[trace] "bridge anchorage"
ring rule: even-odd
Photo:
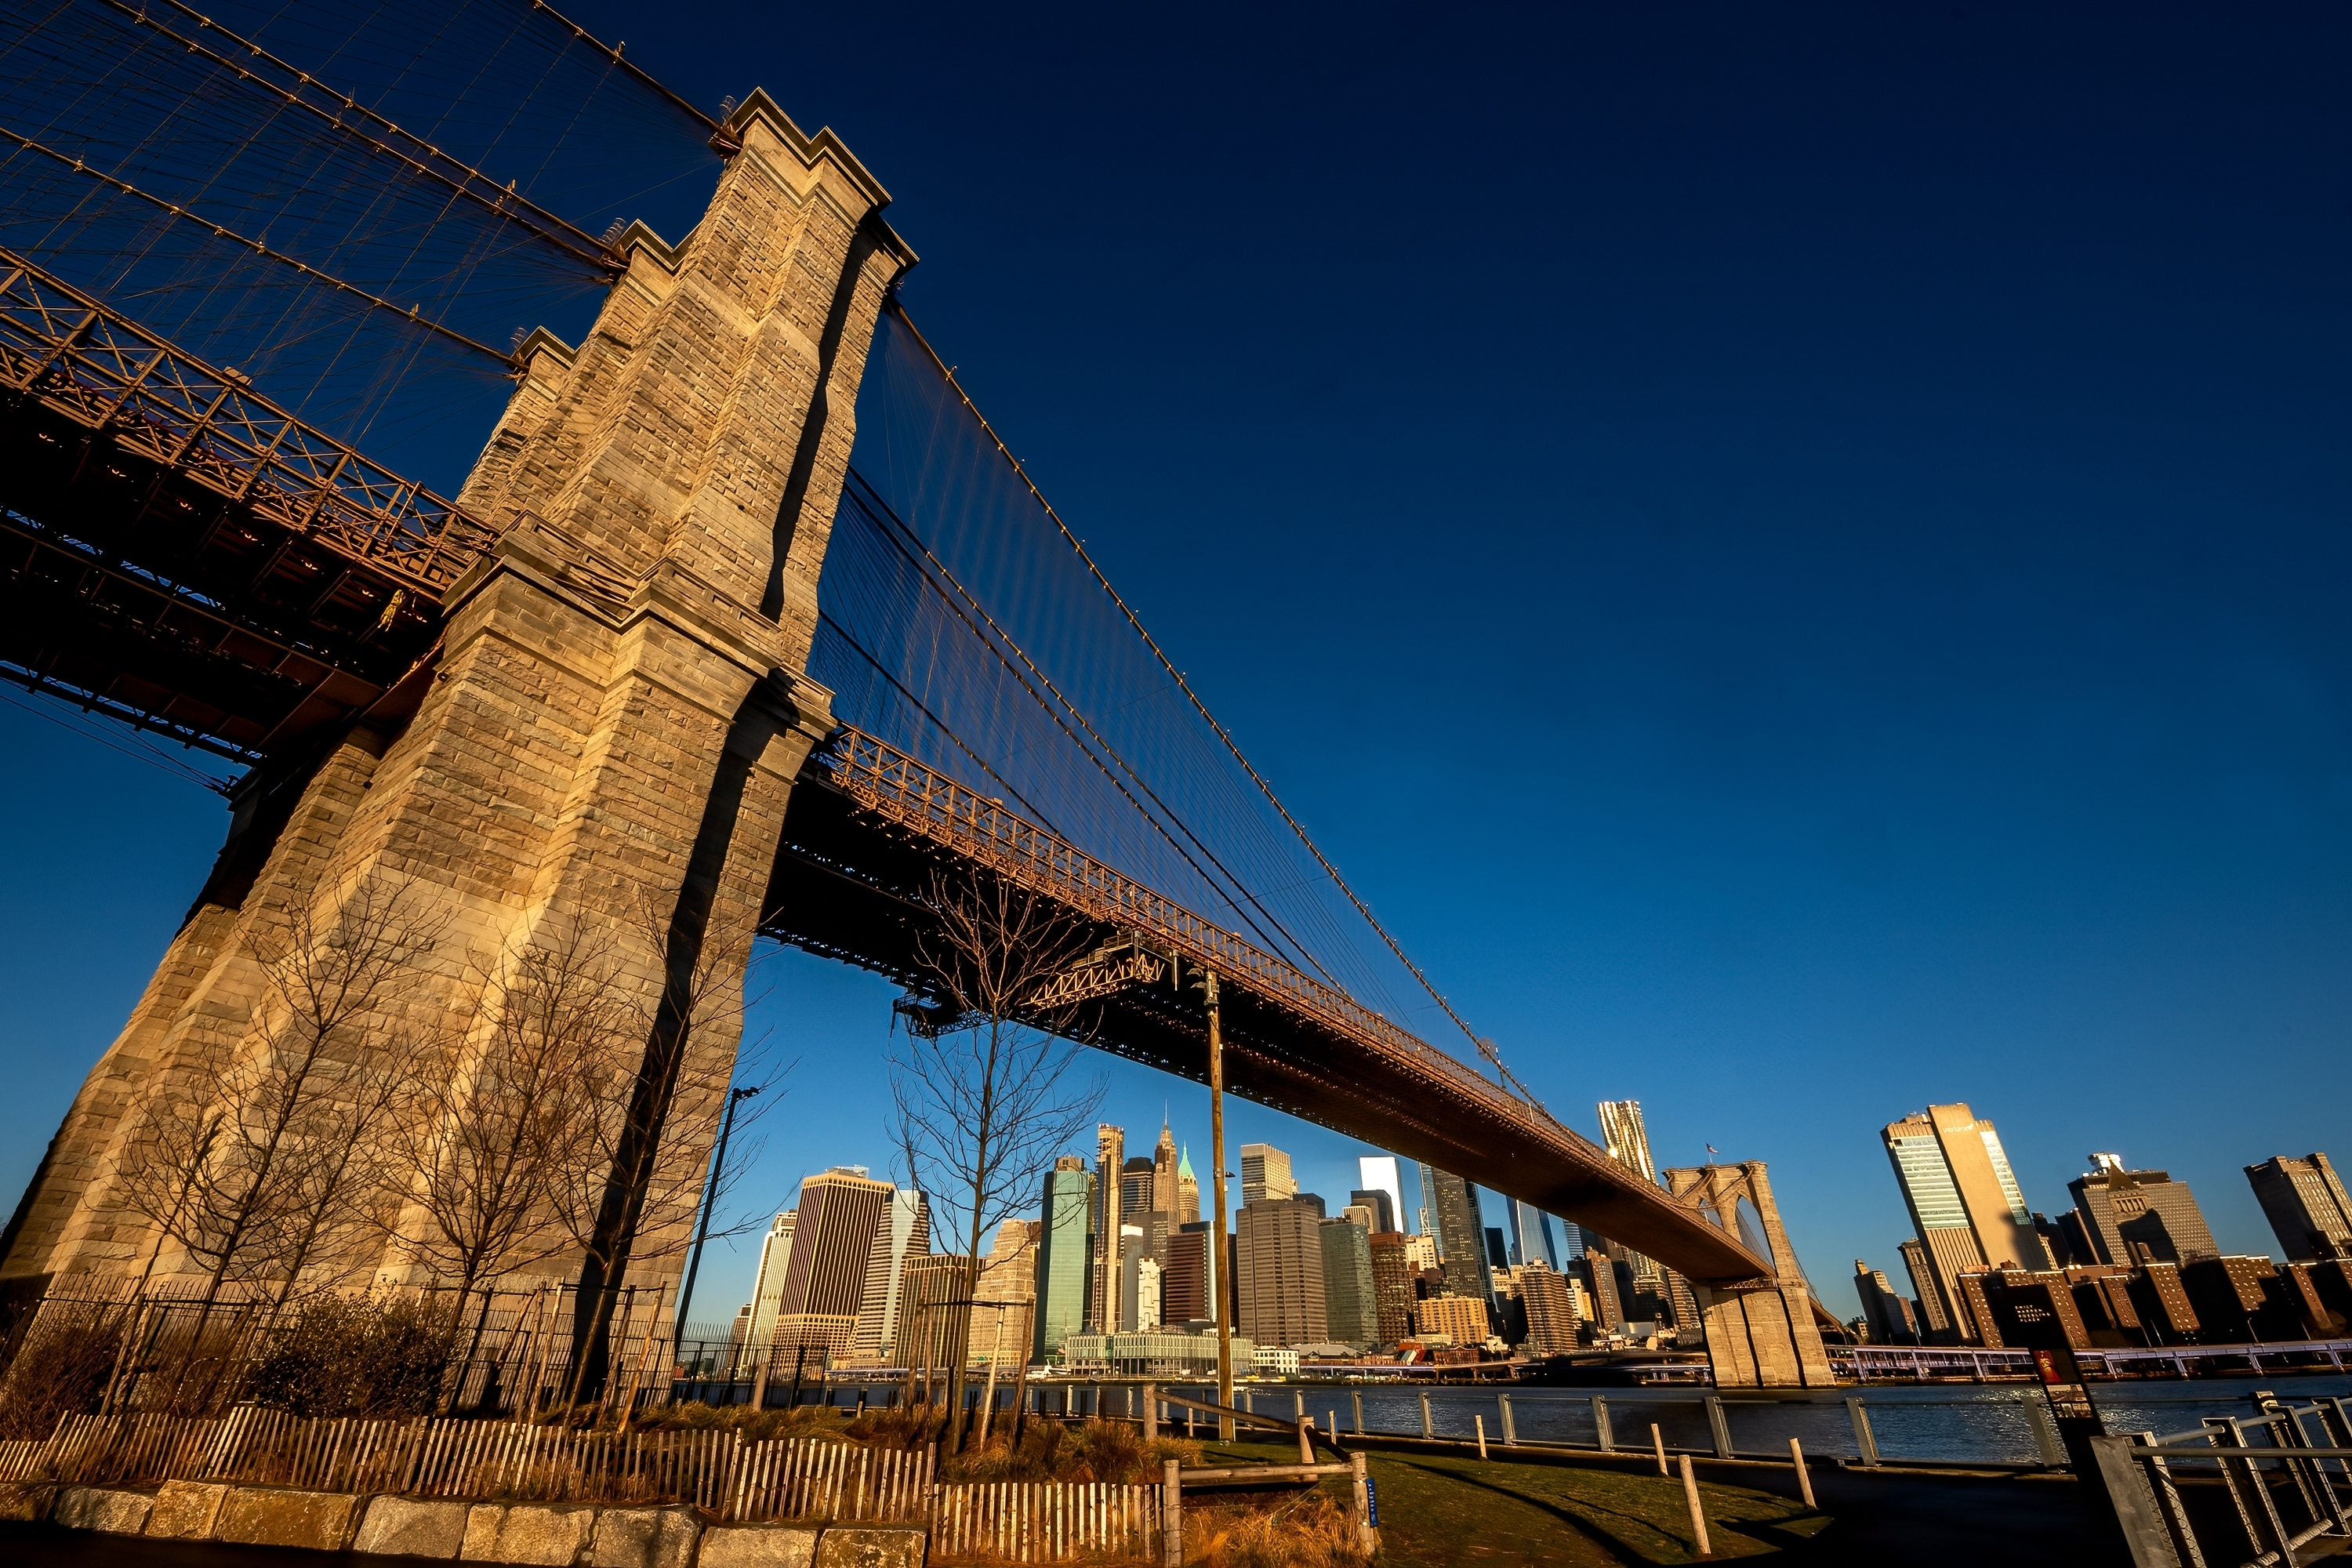
[[[0,256],[0,539],[10,551],[0,666],[15,678],[250,763],[217,864],[121,1033],[89,1074],[7,1229],[0,1276],[195,1271],[125,1199],[124,1159],[142,1119],[163,1103],[196,1101],[266,1047],[257,954],[301,910],[394,902],[431,911],[439,944],[403,973],[398,1003],[409,1023],[449,1027],[467,1005],[462,955],[511,953],[551,931],[586,930],[653,1026],[642,1046],[643,1139],[667,1169],[703,1169],[719,1121],[737,1026],[679,1028],[665,989],[720,951],[719,931],[749,928],[905,983],[908,1022],[933,1030],[957,1021],[924,998],[921,955],[942,891],[1009,888],[1049,900],[1087,931],[1091,953],[1026,1003],[1100,1048],[1205,1083],[1208,1026],[1194,975],[1218,977],[1227,1089],[1570,1217],[1673,1268],[1691,1282],[1721,1384],[1828,1382],[1813,1307],[1759,1164],[1669,1173],[1670,1193],[1350,993],[1104,735],[1109,717],[1073,700],[950,566],[948,545],[901,520],[852,466],[862,390],[877,342],[919,343],[890,299],[916,256],[883,218],[889,195],[830,131],[808,134],[756,91],[719,127],[724,164],[704,220],[675,246],[637,225],[614,241],[618,275],[578,345],[536,331],[516,348],[517,385],[457,497],[436,498],[22,257]],[[856,635],[902,616],[891,582],[971,637],[955,655],[1005,677],[1137,813],[1123,825],[1057,826],[1009,753],[971,744],[913,691],[917,638]],[[642,1196],[614,1174],[578,1282],[583,1342],[617,1282],[675,1286],[679,1221],[641,1228]],[[851,711],[813,668],[819,644],[867,659],[912,730]],[[329,1260],[361,1280],[403,1267],[385,1253]],[[1192,892],[1134,874],[1146,862],[1197,870]],[[1758,1248],[1727,1221],[1744,1198],[1764,1221]],[[1120,848],[1141,838],[1174,850],[1149,862]]]

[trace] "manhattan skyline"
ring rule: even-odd
[[[1453,1004],[1566,1122],[1592,1137],[1594,1100],[1640,1099],[1658,1164],[1765,1159],[1798,1251],[1825,1294],[1858,1256],[1889,1269],[1907,1225],[1876,1129],[1926,1104],[1966,1101],[1997,1122],[2028,1203],[2052,1213],[2092,1148],[2191,1181],[2226,1251],[2271,1250],[2243,1165],[2343,1147],[2352,1038],[2352,637],[2336,603],[2346,563],[2350,110],[2334,88],[2344,20],[1901,16],[1516,17],[1498,38],[1428,40],[1402,12],[1359,16],[1344,38],[1273,20],[1242,51],[1112,18],[1070,58],[1036,48],[1038,22],[977,37],[922,16],[751,19],[733,58],[689,47],[720,15],[691,5],[636,52],[698,102],[748,90],[740,62],[889,58],[884,78],[784,66],[762,83],[810,126],[831,123],[894,185],[893,217],[925,258],[905,295],[982,405],[1226,725]],[[100,740],[0,707],[9,851],[1,866],[1,1184],[11,1199],[201,883],[227,822],[217,798]],[[800,1173],[876,1158],[888,987],[792,954],[751,1021],[800,1059],[757,1178],[782,1203]],[[1216,226],[1162,194],[1200,181],[1184,125],[1203,104],[1241,109],[1262,157],[1219,190]],[[1291,1152],[1303,1187],[1343,1199],[1363,1146],[1234,1102],[1228,1148],[1263,1139]],[[1108,1060],[1105,1120],[1155,1131],[1163,1101],[1206,1176],[1204,1091]],[[1467,223],[1402,224],[1400,189],[1452,189],[1509,231],[1491,266],[1461,268]],[[1466,1059],[1471,1045],[1428,1007],[1404,1022]],[[1511,765],[1473,784],[1462,759],[1475,745]],[[619,7],[589,7],[583,23],[620,37]],[[1311,266],[1266,258],[1311,234]]]

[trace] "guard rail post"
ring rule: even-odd
[[[2158,1508],[2150,1481],[2140,1460],[2133,1454],[2138,1439],[2129,1435],[2091,1436],[2087,1440],[2096,1472],[2136,1568],[2179,1568],[2181,1559]]]
[[[1425,1441],[1433,1438],[1433,1425],[1429,1393],[1423,1389],[1419,1394],[1422,1423],[1422,1436]]]
[[[1163,1463],[1162,1529],[1162,1568],[1181,1568],[1182,1560],[1181,1461],[1171,1458]]]
[[[1615,1449],[1610,1413],[1605,1396],[1591,1395],[1591,1401],[1600,1452],[1612,1454]]]
[[[1881,1461],[1864,1403],[1861,1399],[1849,1397],[1845,1401],[1861,1463],[1864,1468],[1878,1468]]]
[[[1717,1457],[1722,1459],[1731,1459],[1734,1456],[1726,1412],[1719,1398],[1709,1394],[1705,1400],[1705,1406]]]
[[[1498,1394],[1497,1397],[1500,1417],[1500,1428],[1504,1443],[1507,1446],[1517,1446],[1513,1410],[1509,1394]]]
[[[1360,1436],[1365,1436],[1365,1431],[1361,1394],[1360,1391],[1350,1393],[1353,1411],[1353,1424],[1355,1434]]]

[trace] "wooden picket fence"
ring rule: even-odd
[[[1089,1483],[976,1483],[940,1485],[936,1489],[929,1551],[940,1558],[980,1555],[1024,1563],[1065,1561],[1083,1555],[1160,1558],[1163,1521],[1161,1486]]]
[[[50,1479],[82,1484],[152,1485],[168,1480],[220,1480],[321,1490],[456,1499],[692,1503],[730,1522],[809,1519],[929,1525],[934,1553],[1044,1563],[1080,1557],[1157,1557],[1162,1523],[1160,1486],[1083,1483],[936,1483],[930,1449],[900,1452],[808,1436],[746,1444],[735,1431],[594,1432],[506,1421],[312,1419],[244,1405],[223,1417],[68,1415],[48,1440],[0,1442],[0,1480]]]

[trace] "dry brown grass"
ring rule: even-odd
[[[1360,1568],[1370,1561],[1358,1548],[1358,1535],[1350,1504],[1321,1489],[1285,1496],[1261,1496],[1203,1504],[1187,1497],[1183,1514],[1184,1560],[1206,1568]]]

